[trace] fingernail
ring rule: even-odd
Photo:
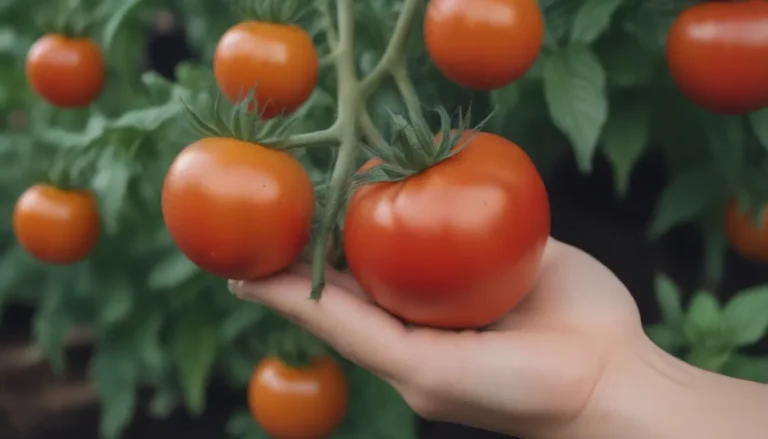
[[[239,281],[233,280],[229,280],[228,283],[228,288],[230,293],[234,295],[239,297],[238,293]]]

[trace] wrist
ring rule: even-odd
[[[573,437],[588,439],[633,439],[637,438],[674,439],[692,437],[703,439],[733,437],[748,439],[765,437],[768,426],[766,411],[768,404],[768,386],[727,377],[696,368],[666,353],[643,335],[615,356],[606,369],[593,394]]]

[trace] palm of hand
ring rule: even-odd
[[[240,297],[265,303],[326,340],[344,356],[382,376],[401,392],[408,403],[421,415],[433,419],[443,419],[492,430],[542,437],[556,437],[580,417],[609,363],[641,330],[638,310],[627,290],[609,270],[585,253],[571,246],[549,240],[538,285],[518,308],[483,332],[467,331],[458,333],[421,328],[408,328],[369,302],[351,275],[328,271],[328,286],[320,303],[307,302],[305,295],[311,282],[306,267],[260,282],[235,284],[230,287]]]

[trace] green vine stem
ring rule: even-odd
[[[310,297],[314,300],[320,299],[325,283],[325,272],[327,250],[348,193],[348,185],[357,163],[361,130],[365,137],[381,145],[383,138],[371,120],[365,104],[370,94],[381,82],[387,74],[392,74],[395,67],[403,65],[402,73],[406,75],[404,55],[409,32],[422,0],[405,0],[390,40],[381,59],[368,76],[361,81],[357,76],[355,67],[354,38],[354,0],[336,0],[338,35],[335,31],[328,5],[321,6],[328,40],[334,54],[337,74],[338,102],[338,114],[336,122],[330,130],[338,129],[338,133],[339,151],[329,184],[319,229],[312,244],[312,289]],[[411,94],[403,97],[414,109],[421,106],[409,78],[406,84],[401,76],[401,91]],[[288,139],[289,144],[294,139]]]

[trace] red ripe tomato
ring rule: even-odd
[[[748,211],[741,211],[736,202],[731,202],[726,209],[725,218],[725,234],[732,248],[744,258],[758,262],[768,262],[768,206],[765,207],[766,213],[765,218],[762,225],[758,225],[755,220],[753,213]]]
[[[272,356],[262,360],[255,370],[249,383],[248,394],[249,407],[254,417],[260,425],[271,437],[291,439],[318,439],[328,437],[344,420],[348,405],[348,385],[344,374],[335,360],[326,356],[316,357],[307,367],[293,367]]]
[[[241,23],[229,29],[221,38],[216,49],[214,59],[214,72],[219,88],[230,101],[236,102],[254,88],[260,111],[264,118],[270,118],[293,112],[309,98],[318,82],[319,60],[312,40],[304,30],[297,26],[250,21]]]
[[[550,215],[548,197],[543,181],[529,157],[515,144],[501,137],[487,133],[478,133],[468,146],[457,155],[403,181],[380,183],[363,186],[352,195],[344,225],[343,242],[350,270],[363,287],[381,307],[409,322],[439,328],[472,328],[486,325],[498,319],[517,305],[534,285],[550,229]]]
[[[64,108],[82,107],[89,104],[99,96],[104,85],[106,74],[105,60],[99,48],[88,38],[69,38],[62,35],[48,34],[36,41],[28,52],[26,63],[26,72],[29,83],[38,95],[53,105]]]
[[[667,43],[667,58],[670,72],[679,89],[693,102],[699,106],[718,113],[737,114],[752,112],[768,105],[768,26],[768,2],[762,1],[719,3],[706,2],[692,6],[679,15],[669,31]]]
[[[283,269],[293,262],[308,241],[314,207],[314,188],[306,172],[299,162],[287,153],[267,148],[257,144],[226,138],[205,138],[187,147],[177,156],[166,175],[162,192],[162,210],[166,226],[178,247],[190,260],[206,271],[224,278],[244,280],[267,276]]]
[[[67,264],[76,262],[86,257],[97,244],[100,231],[100,221],[96,200],[91,192],[79,190],[63,190],[49,185],[39,184],[31,187],[24,192],[16,203],[13,214],[13,226],[16,237],[23,248],[37,259],[50,264]]]
[[[481,90],[488,90],[502,87],[520,78],[532,67],[541,49],[544,33],[544,21],[536,0],[430,0],[426,12],[424,26],[424,39],[428,53],[439,70],[452,81],[466,88]]]

